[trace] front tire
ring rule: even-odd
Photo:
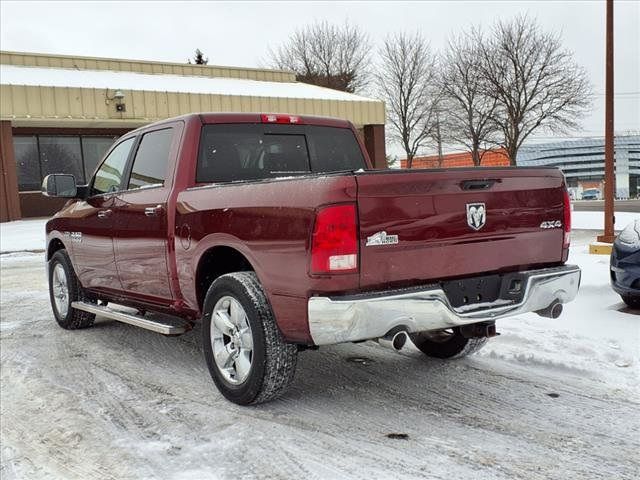
[[[297,345],[286,343],[279,330],[265,294],[254,272],[238,272],[221,276],[213,282],[208,291],[204,301],[202,339],[205,358],[210,373],[215,384],[224,397],[239,405],[257,404],[274,399],[283,394],[293,379],[297,360]]]
[[[92,326],[96,315],[72,308],[71,304],[76,301],[85,301],[95,303],[81,286],[74,271],[66,250],[58,250],[54,254],[49,262],[48,276],[50,299],[54,316],[58,324],[64,329],[71,330],[85,328]]]
[[[422,332],[410,334],[410,338],[416,347],[429,357],[444,359],[450,359],[461,358],[479,351],[486,343],[489,338],[483,337],[466,338],[462,335],[459,328],[454,328],[432,332]]]

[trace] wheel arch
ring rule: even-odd
[[[247,256],[237,249],[227,245],[216,245],[205,250],[199,259],[196,270],[195,281],[196,296],[198,304],[198,308],[202,311],[205,296],[209,288],[213,281],[222,275],[234,272],[243,271],[251,271],[258,274],[254,266]]]
[[[60,238],[54,236],[48,243],[46,253],[46,260],[49,261],[57,251],[62,250],[67,250],[65,245]]]

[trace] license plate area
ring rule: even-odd
[[[526,277],[519,273],[512,273],[503,275],[495,274],[441,282],[441,287],[447,296],[450,304],[455,308],[478,304],[493,303],[500,299],[512,303],[520,303],[523,298],[526,285]]]

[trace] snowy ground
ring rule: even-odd
[[[50,311],[41,253],[1,255],[0,383],[1,449],[0,476],[4,479],[87,478],[174,479],[288,478],[327,479],[415,478],[550,479],[638,479],[640,443],[640,403],[639,378],[640,312],[629,311],[608,286],[607,257],[586,255],[586,246],[594,234],[575,232],[570,261],[582,265],[584,276],[579,296],[557,321],[530,314],[498,323],[501,334],[476,356],[456,361],[429,360],[411,346],[399,354],[372,343],[341,345],[301,354],[294,386],[282,400],[246,409],[226,402],[215,389],[202,358],[199,329],[175,339],[103,319],[87,330],[70,332],[57,328]],[[407,434],[406,440],[386,437],[393,433]]]

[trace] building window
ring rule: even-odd
[[[39,190],[44,176],[54,173],[68,173],[74,175],[78,183],[85,183],[89,181],[98,163],[115,140],[117,136],[39,135],[32,135],[28,136],[16,135],[13,139],[18,178],[19,191],[28,191]]]
[[[28,190],[39,190],[41,186],[42,178],[40,170],[39,156],[36,136],[18,136],[13,138],[15,158],[17,166],[17,173],[19,188],[21,191]]]
[[[63,136],[39,136],[39,142],[40,160],[41,170],[43,177],[50,174],[57,173],[64,173],[73,174],[79,183],[84,183],[84,171],[82,163],[82,156],[79,137]]]

